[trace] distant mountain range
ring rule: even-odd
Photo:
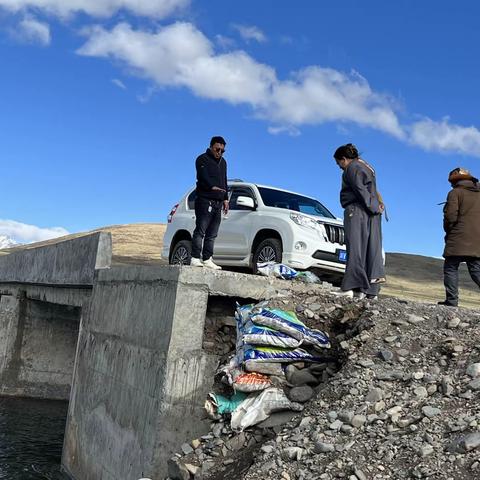
[[[0,249],[8,248],[19,245],[15,240],[10,237],[6,235],[0,235]]]

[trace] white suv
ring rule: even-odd
[[[218,265],[233,267],[249,267],[255,272],[257,263],[272,261],[282,263],[298,270],[312,269],[323,278],[338,281],[345,271],[346,257],[343,222],[337,218],[316,199],[281,189],[235,180],[228,181],[230,206],[229,215],[223,216],[214,248],[214,260]],[[191,257],[191,246],[192,234],[195,227],[195,216],[194,205],[196,193],[194,188],[188,192],[178,204],[174,206],[168,217],[168,224],[163,243],[162,257],[168,260],[170,264],[189,264]]]

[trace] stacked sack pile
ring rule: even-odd
[[[237,338],[236,353],[227,365],[221,369],[223,381],[232,387],[235,393],[231,398],[211,394],[205,406],[212,416],[231,413],[231,428],[236,431],[241,431],[250,426],[260,423],[273,413],[282,410],[299,411],[303,409],[302,403],[308,400],[313,394],[312,387],[320,383],[315,374],[314,365],[326,362],[321,352],[331,347],[328,335],[321,331],[308,328],[297,317],[295,313],[269,307],[267,301],[256,305],[237,306],[236,312]],[[305,368],[306,364],[312,367],[299,369],[297,365]]]

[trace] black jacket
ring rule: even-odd
[[[377,191],[375,174],[373,170],[365,163],[360,160],[353,160],[347,167],[342,176],[342,188],[340,194],[340,201],[343,208],[345,208],[349,205],[354,203],[359,204],[371,215],[373,215],[381,213],[379,195]]]
[[[222,157],[218,162],[209,149],[207,151],[196,159],[196,174],[197,178],[196,189],[197,197],[220,201],[228,199],[227,186],[227,165],[225,159]],[[215,186],[224,189],[225,192],[211,190]]]

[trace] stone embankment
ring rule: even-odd
[[[480,478],[480,335],[478,327],[480,312],[386,298],[375,301],[342,299],[326,289],[292,293],[271,300],[270,306],[296,311],[300,319],[310,327],[329,332],[332,342],[331,357],[322,364],[311,365],[298,363],[287,372],[284,388],[290,399],[305,404],[302,413],[288,411],[274,414],[263,423],[239,433],[231,430],[228,417],[213,422],[211,433],[183,445],[182,450],[169,463],[169,479],[235,479],[332,480],[338,478],[354,480],[407,479],[421,478],[463,480]],[[224,353],[233,353],[233,327],[224,327],[217,335],[224,346]]]

